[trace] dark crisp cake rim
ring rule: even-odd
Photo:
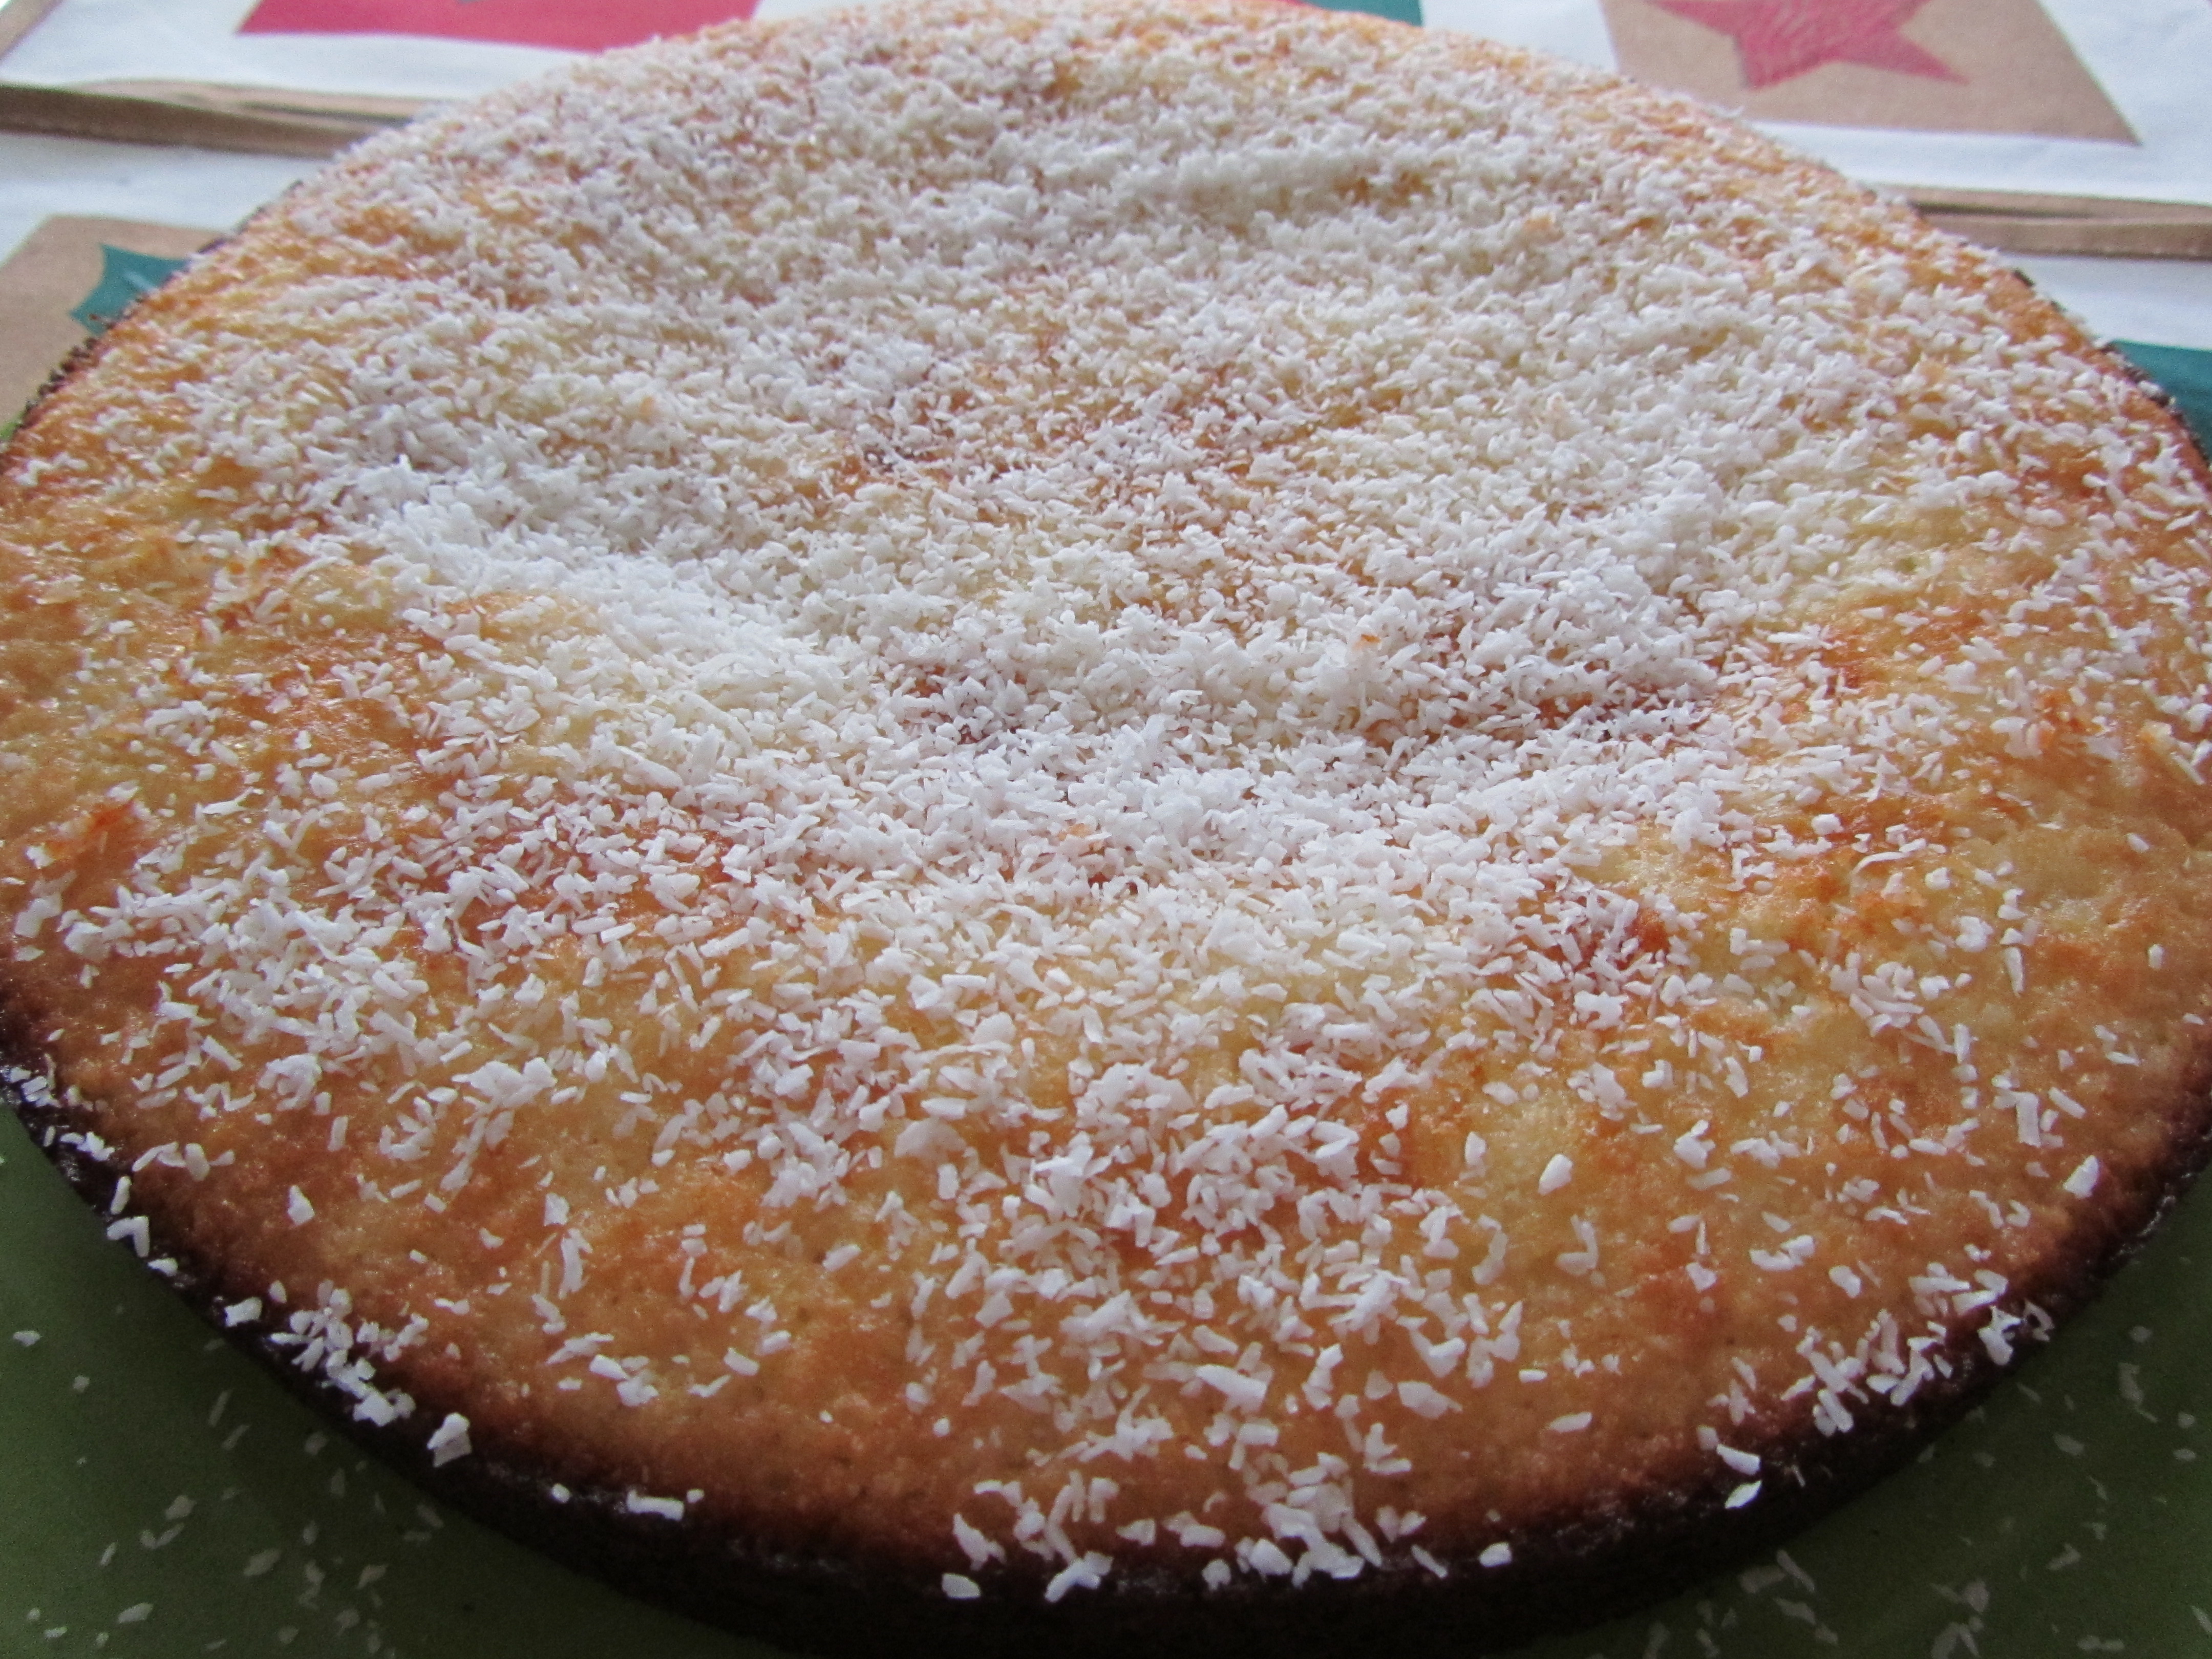
[[[1188,1580],[1135,1568],[1054,1605],[1039,1599],[1044,1569],[977,1573],[982,1596],[949,1601],[937,1585],[942,1559],[865,1562],[787,1549],[629,1509],[624,1490],[574,1485],[517,1464],[495,1440],[441,1463],[432,1457],[424,1433],[443,1410],[435,1401],[386,1426],[362,1421],[349,1398],[320,1374],[302,1371],[265,1321],[230,1321],[221,1274],[179,1242],[157,1217],[112,1207],[119,1171],[93,1146],[93,1109],[54,1086],[19,1007],[0,1003],[0,1090],[35,1144],[93,1213],[145,1219],[149,1269],[234,1347],[355,1443],[438,1499],[590,1577],[729,1631],[832,1659],[875,1659],[891,1651],[965,1659],[1023,1659],[1042,1643],[1083,1659],[1122,1659],[1134,1644],[1180,1659],[1270,1659],[1286,1652],[1351,1658],[1383,1648],[1414,1659],[1498,1651],[1624,1614],[1747,1561],[1881,1481],[1969,1412],[2019,1366],[1997,1364],[1970,1331],[1959,1331],[1940,1353],[1948,1365],[1905,1403],[1842,1436],[1804,1436],[1796,1446],[1754,1443],[1770,1473],[1758,1504],[1729,1510],[1724,1480],[1690,1492],[1652,1490],[1614,1513],[1516,1534],[1511,1562],[1498,1568],[1447,1553],[1444,1578],[1411,1565],[1351,1581],[1247,1579],[1194,1595]],[[2018,1333],[2042,1346],[2139,1251],[2212,1158],[2212,1043],[2203,1043],[2161,1179],[2114,1193],[2100,1208],[2093,1241],[2026,1298],[2043,1316]]]

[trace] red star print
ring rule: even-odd
[[[1927,0],[1653,0],[1662,9],[1734,37],[1747,83],[1753,89],[1764,88],[1828,63],[1851,63],[1894,72],[1957,82],[1965,78],[1939,58],[1898,33]]]
[[[605,0],[260,0],[239,28],[244,33],[278,33],[431,36],[538,46],[586,52],[641,41],[653,36],[685,33],[715,22],[751,15],[758,0],[627,0],[611,5]]]

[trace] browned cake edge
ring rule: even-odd
[[[181,1245],[162,1218],[126,1205],[120,1214],[145,1219],[149,1264],[200,1316],[358,1444],[453,1508],[591,1577],[710,1624],[810,1654],[1018,1659],[1045,1644],[1066,1655],[1123,1659],[1133,1643],[1161,1654],[1229,1659],[1392,1652],[1419,1656],[1493,1652],[1627,1612],[1744,1561],[1881,1480],[1981,1401],[2007,1373],[1966,1330],[1931,1353],[1938,1374],[1903,1407],[1869,1408],[1846,1435],[1750,1443],[1772,1470],[1759,1504],[1725,1509],[1726,1480],[1628,1493],[1607,1510],[1565,1514],[1516,1534],[1511,1562],[1496,1569],[1446,1553],[1447,1577],[1405,1565],[1346,1582],[1241,1578],[1220,1590],[1194,1593],[1187,1581],[1141,1567],[1118,1573],[1090,1594],[1049,1605],[1037,1594],[1044,1574],[1024,1562],[978,1575],[985,1594],[971,1602],[947,1600],[923,1546],[909,1560],[854,1559],[628,1510],[622,1491],[557,1485],[563,1471],[533,1466],[479,1431],[472,1455],[436,1465],[423,1442],[449,1402],[421,1400],[411,1416],[382,1428],[357,1419],[347,1398],[319,1373],[303,1372],[264,1324],[228,1325],[221,1309],[246,1289]],[[2033,1317],[2019,1334],[2044,1341],[2137,1252],[2212,1157],[2212,1042],[2203,1043],[2177,1098],[2159,1104],[2175,1130],[2155,1175],[2110,1194],[2081,1227],[2078,1249],[2026,1290]],[[37,1145],[95,1214],[110,1215],[119,1176],[94,1128],[96,1109],[54,1084],[21,1006],[0,1003],[0,1090]]]

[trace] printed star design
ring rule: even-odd
[[[158,287],[188,261],[142,253],[102,244],[103,270],[97,285],[70,314],[94,336],[104,332],[132,301]]]
[[[1661,9],[1734,37],[1746,81],[1752,89],[1765,88],[1829,63],[1850,63],[1903,74],[1955,82],[1966,79],[1942,60],[1902,36],[1899,29],[1925,5],[1927,0],[1652,0]]]
[[[357,34],[417,36],[508,43],[576,52],[593,52],[662,36],[685,34],[708,25],[752,15],[757,0],[259,0],[238,27],[240,33]]]

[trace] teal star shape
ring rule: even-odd
[[[102,243],[103,269],[100,280],[87,297],[69,313],[93,335],[103,333],[133,301],[159,287],[187,261],[137,252]]]
[[[1326,9],[1362,12],[1393,21],[1419,26],[1424,22],[1419,0],[1311,0],[1314,3]]]
[[[2153,379],[2171,400],[2205,453],[2212,456],[2212,351],[2120,340],[2112,343],[2114,348]]]

